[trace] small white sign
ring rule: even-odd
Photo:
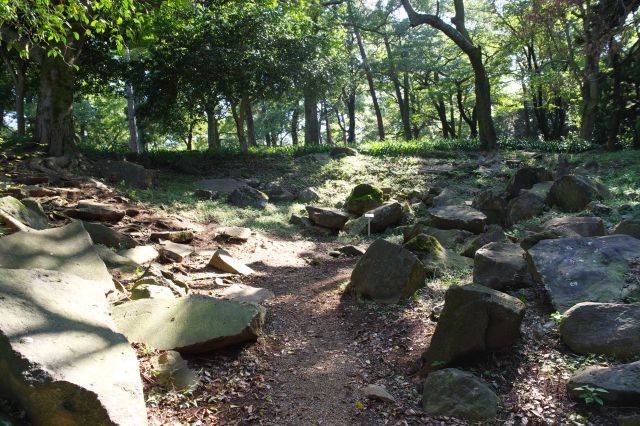
[[[367,218],[374,218],[374,214],[372,213],[365,213],[365,215],[363,215]]]

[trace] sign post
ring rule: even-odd
[[[368,235],[370,238],[371,232],[371,222],[374,217],[374,214],[372,213],[365,213],[365,215],[364,215],[368,220]]]

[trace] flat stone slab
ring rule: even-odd
[[[160,256],[159,252],[152,246],[146,245],[148,246],[138,246],[131,249],[124,250],[119,252],[118,254],[129,259],[138,264],[145,264],[155,260]]]
[[[579,389],[585,386],[602,389],[606,391],[597,394],[604,401],[605,405],[634,406],[640,406],[640,360],[636,362],[609,367],[592,366],[579,371],[572,376],[567,385],[568,392],[574,399],[579,399],[583,391]]]
[[[252,269],[241,262],[232,257],[229,253],[224,250],[217,250],[212,256],[208,264],[210,266],[225,272],[247,276],[252,274],[255,272]]]
[[[65,212],[69,217],[88,221],[94,221],[117,222],[121,220],[125,215],[125,211],[121,210],[114,206],[107,204],[100,203],[89,200],[80,200],[76,209],[67,209]]]
[[[3,216],[8,216],[19,222],[21,224],[30,228],[38,230],[43,230],[49,228],[50,226],[46,217],[41,212],[33,210],[24,205],[22,202],[10,196],[0,198],[0,213],[3,213]],[[1,217],[0,222],[5,222]]]
[[[562,217],[549,220],[543,226],[544,230],[550,231],[554,232],[560,236],[571,237],[589,237],[604,236],[605,232],[602,219],[598,217]]]
[[[230,178],[226,178],[222,179],[209,179],[198,181],[195,186],[199,189],[222,193],[230,193],[239,188],[246,185],[245,183],[236,179]]]
[[[640,296],[640,285],[636,282],[626,280],[625,276],[629,270],[629,263],[640,258],[640,240],[626,235],[614,235],[610,236],[582,238],[567,238],[544,240],[529,249],[527,259],[534,279],[544,285],[548,293],[552,304],[561,313],[578,303],[585,302],[623,303],[627,300],[637,300]]]
[[[100,244],[118,250],[129,249],[137,246],[138,244],[130,237],[112,228],[102,224],[87,222],[82,222],[85,229],[89,234],[94,244]]]
[[[326,228],[338,230],[343,228],[346,223],[350,218],[348,214],[337,209],[325,207],[306,206],[310,221],[315,224]]]
[[[144,343],[160,350],[175,350],[181,353],[201,353],[256,339],[261,334],[265,316],[264,309],[255,304],[245,304],[197,295],[190,295],[172,300],[162,299],[143,299],[124,303],[113,308],[113,317],[119,331],[123,333],[130,341]]]
[[[169,241],[163,243],[160,252],[163,257],[176,262],[181,263],[187,259],[191,255],[195,252],[195,249],[191,246],[183,244],[180,244]]]
[[[234,284],[216,293],[216,296],[223,299],[230,300],[242,303],[254,303],[259,304],[275,297],[274,293],[270,290],[262,288],[248,286],[241,284]]]
[[[487,216],[483,213],[471,207],[464,205],[447,205],[430,209],[429,214],[431,218],[432,226],[441,229],[455,229],[466,230],[478,234],[484,232],[487,220]]]
[[[216,229],[216,233],[217,237],[233,240],[246,241],[251,237],[252,232],[250,228],[240,227],[231,226],[229,227],[221,227]]]
[[[136,271],[136,269],[141,268],[141,265],[124,256],[119,255],[110,248],[97,243],[94,247],[95,251],[104,262],[108,269],[114,269],[121,272],[130,273]]]
[[[91,283],[74,275],[42,270],[16,270],[2,269],[0,273],[0,318],[0,371],[0,387],[7,397],[19,403],[34,424],[67,425],[147,425],[147,418],[138,363],[134,352],[123,335],[118,333],[109,314],[109,307],[101,290]]]
[[[102,260],[93,248],[92,240],[80,222],[75,222],[63,227],[39,231],[23,232],[0,238],[0,268],[13,269],[45,269],[63,272],[75,275],[93,282],[106,293],[115,289],[112,278]]]

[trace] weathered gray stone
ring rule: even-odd
[[[221,227],[216,229],[216,236],[224,239],[240,241],[246,241],[250,238],[252,233],[251,229],[243,227],[238,227],[233,226],[229,227]]]
[[[453,286],[445,293],[445,304],[429,346],[422,356],[423,365],[421,373],[425,374],[446,365],[463,360],[480,353],[501,349],[515,344],[520,335],[520,325],[524,316],[525,306],[520,300],[504,293],[474,284],[473,285]]]
[[[229,194],[246,184],[239,180],[231,178],[225,178],[223,179],[210,179],[202,180],[196,183],[196,186],[200,189],[214,192],[215,193],[220,193]]]
[[[166,241],[170,241],[174,243],[186,243],[191,242],[194,238],[194,233],[191,231],[185,230],[183,231],[174,231],[154,232],[149,236],[150,240],[155,241],[165,240]]]
[[[121,220],[125,215],[125,211],[121,210],[114,206],[108,204],[100,203],[88,200],[81,200],[75,209],[67,209],[65,212],[68,217],[88,221],[94,221],[117,222]]]
[[[637,239],[640,239],[640,219],[625,219],[615,226],[611,232],[613,234],[624,234],[629,235]]]
[[[104,262],[108,269],[113,269],[122,272],[133,272],[142,267],[140,265],[130,259],[120,255],[115,252],[110,248],[99,244],[94,245],[94,249],[98,255]]]
[[[568,394],[575,399],[580,399],[580,395],[585,391],[578,389],[584,386],[606,390],[597,395],[603,400],[606,405],[635,406],[640,406],[640,360],[636,362],[609,367],[592,366],[579,371],[572,376],[567,385]]]
[[[451,271],[457,271],[469,269],[474,265],[472,260],[449,251],[442,246],[435,237],[424,234],[419,234],[404,244],[404,248],[415,254],[423,264],[428,275],[433,276],[439,276]]]
[[[160,384],[168,389],[174,389],[178,391],[183,391],[197,386],[200,381],[196,372],[188,367],[187,362],[182,358],[178,352],[174,351],[166,351],[161,354],[153,357],[151,360],[151,364]]]
[[[320,197],[317,191],[313,188],[309,187],[302,190],[298,192],[297,199],[300,201],[304,203],[308,203],[310,202],[319,200]]]
[[[142,284],[134,287],[131,291],[131,300],[146,299],[173,299],[176,297],[171,289],[167,287],[158,285],[148,284]]]
[[[365,253],[359,260],[352,273],[349,289],[359,297],[370,299],[380,303],[392,304],[397,303],[407,298],[425,285],[426,273],[424,267],[418,258],[414,254],[400,246],[380,239],[371,244]]]
[[[464,250],[466,245],[474,236],[474,234],[468,231],[456,229],[444,230],[421,224],[417,224],[414,226],[403,229],[403,234],[404,242],[406,242],[420,234],[424,234],[434,236],[440,243],[444,247],[450,250],[460,253]]]
[[[424,383],[422,402],[422,409],[431,416],[443,416],[452,417],[473,422],[495,420],[497,413],[499,399],[490,387],[482,380],[470,373],[455,369],[449,368],[429,374]]]
[[[548,221],[543,225],[544,230],[552,231],[562,236],[569,237],[589,237],[604,236],[605,232],[602,219],[598,217],[562,217],[560,218],[555,218]]]
[[[486,228],[486,232],[477,236],[470,238],[464,245],[461,252],[462,256],[473,258],[478,250],[489,243],[498,242],[507,242],[507,238],[502,228],[498,225],[490,225]]]
[[[11,269],[48,269],[73,274],[93,282],[105,293],[114,290],[113,280],[104,263],[95,251],[90,237],[80,222],[75,222],[63,227],[25,233],[19,233],[0,238],[0,268]]]
[[[506,191],[509,198],[513,198],[520,195],[521,190],[528,189],[541,182],[554,180],[552,174],[544,168],[536,167],[525,167],[516,171],[508,183]]]
[[[247,185],[244,185],[233,191],[229,196],[228,201],[233,205],[243,208],[249,207],[259,209],[264,209],[268,203],[269,199],[267,195],[260,191]]]
[[[384,203],[384,195],[381,189],[367,183],[357,185],[353,188],[344,205],[345,210],[359,216],[363,214],[379,207]]]
[[[130,237],[111,228],[101,224],[86,222],[82,222],[85,229],[89,234],[94,244],[98,244],[118,250],[129,249],[137,246],[138,244]]]
[[[591,353],[614,356],[625,358],[640,355],[640,304],[617,304],[584,302],[577,304],[565,312],[560,327],[560,332],[563,342],[575,352],[582,354],[587,354]]]
[[[290,218],[289,223],[297,226],[310,233],[318,236],[327,237],[333,235],[335,235],[336,231],[331,229],[319,226],[313,224],[310,219],[294,214]]]
[[[542,199],[545,203],[548,202],[550,192],[554,182],[552,181],[544,181],[534,185],[529,189],[520,191],[525,191],[535,195]]]
[[[348,147],[334,147],[330,153],[331,158],[341,158],[347,156],[356,156],[358,155],[358,151],[356,149]]]
[[[280,184],[275,182],[269,182],[264,187],[264,192],[268,197],[270,201],[275,202],[286,202],[293,201],[296,197],[295,195],[286,189]]]
[[[305,206],[310,220],[316,225],[331,229],[339,230],[343,228],[346,223],[349,219],[349,215],[339,210],[331,208],[321,207]]]
[[[477,210],[465,205],[448,205],[450,206],[436,207],[429,210],[432,226],[441,229],[457,229],[466,230],[478,234],[484,232],[487,219],[486,215]]]
[[[120,251],[118,254],[129,259],[137,264],[143,265],[153,261],[157,259],[161,254],[152,246],[147,245],[145,246],[138,246],[133,248]]]
[[[626,282],[625,275],[629,270],[629,264],[640,256],[640,240],[626,235],[612,235],[614,236],[579,238],[565,238],[541,241],[528,250],[528,261],[530,270],[535,280],[542,283],[545,287],[553,305],[559,312],[563,312],[578,303],[587,302],[621,303],[628,299],[640,300],[640,285],[636,282]]]
[[[374,218],[371,218],[370,228],[372,233],[379,233],[383,232],[388,228],[399,224],[403,217],[404,213],[402,205],[397,202],[390,202],[365,213],[367,214],[372,214]]]
[[[335,249],[339,252],[344,255],[348,257],[358,257],[364,254],[365,252],[366,251],[361,248],[356,246],[350,245],[348,245]]]
[[[0,357],[0,394],[15,401],[25,410],[32,424],[49,425],[120,425],[124,426],[147,425],[147,419],[138,364],[135,354],[124,337],[116,331],[109,314],[109,307],[101,290],[91,283],[74,275],[42,270],[4,270],[0,274]]]
[[[451,185],[441,190],[441,192],[432,199],[432,207],[443,207],[451,205],[456,206],[465,205],[467,201],[474,199],[475,195],[472,189],[468,187],[459,185]]]
[[[128,185],[143,188],[147,188],[153,185],[156,176],[156,172],[150,170],[146,170],[143,166],[133,163],[125,161],[118,161],[104,160],[97,163],[100,176],[113,183],[121,183],[123,182]]]
[[[484,246],[476,252],[474,260],[473,279],[474,283],[483,285],[492,289],[502,291],[508,288],[521,287],[532,285],[532,279],[530,274],[524,257],[525,253],[518,245],[508,242],[494,242]]]
[[[253,287],[242,284],[233,284],[230,286],[226,287],[215,293],[216,297],[241,303],[253,303],[260,304],[275,297],[274,293],[268,289]]]
[[[255,272],[252,269],[241,262],[233,258],[229,253],[224,250],[220,249],[215,252],[209,261],[208,265],[215,268],[225,272],[247,276],[252,274]]]
[[[487,224],[491,224],[504,225],[506,218],[507,204],[506,195],[503,193],[494,189],[488,189],[477,194],[472,203],[472,207],[484,213],[487,217]]]
[[[368,398],[392,403],[395,402],[395,398],[391,395],[385,387],[378,385],[368,385],[362,389],[363,395]]]
[[[527,220],[537,216],[543,213],[545,206],[545,201],[533,193],[529,192],[524,192],[518,196],[510,200],[507,207],[507,225],[511,226],[525,220]]]
[[[161,246],[160,253],[163,258],[176,262],[181,263],[188,259],[195,251],[193,247],[188,245],[175,243],[170,241],[165,241]]]
[[[572,175],[566,175],[556,180],[550,191],[549,197],[549,201],[563,211],[568,212],[575,212],[583,210],[591,202],[596,200],[600,201],[609,198],[610,194],[606,187],[584,176]]]
[[[0,213],[5,214],[2,216],[8,216],[26,227],[38,230],[43,230],[50,227],[46,216],[39,211],[29,208],[20,201],[10,196],[0,198]],[[0,224],[7,220],[0,217]]]
[[[233,302],[197,295],[191,295],[170,300],[166,299],[143,299],[124,303],[113,308],[113,317],[117,327],[130,341],[144,343],[160,350],[175,350],[181,353],[201,353],[256,339],[261,334],[264,321],[264,309],[256,305]]]

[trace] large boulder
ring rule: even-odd
[[[3,269],[0,273],[0,362],[0,394],[18,403],[33,424],[48,425],[147,425],[147,418],[138,364],[135,353],[122,335],[117,332],[109,313],[109,307],[101,290],[92,283],[74,275],[44,270],[13,270]]]
[[[90,236],[94,244],[98,244],[118,250],[130,249],[138,245],[135,240],[128,236],[117,231],[110,227],[100,224],[87,222],[83,222],[83,226]]]
[[[605,232],[602,219],[598,217],[562,217],[549,220],[543,226],[544,230],[554,232],[565,237],[589,237],[604,236]]]
[[[50,227],[47,218],[42,212],[37,209],[31,209],[22,202],[11,196],[8,196],[0,198],[0,223],[5,223],[5,226],[14,230],[23,229],[20,225],[33,229],[40,230],[46,229]],[[7,223],[7,221],[17,221],[18,229],[14,228],[11,223]]]
[[[422,374],[428,373],[443,366],[466,359],[473,355],[481,353],[500,349],[513,345],[518,339],[520,335],[520,325],[524,316],[525,306],[520,300],[506,294],[483,286],[473,284],[469,285],[451,287],[445,294],[445,304],[429,346],[422,356],[423,366],[421,370]]]
[[[439,241],[441,245],[447,249],[457,252],[461,252],[465,250],[466,244],[474,238],[474,234],[468,231],[455,229],[449,229],[445,230],[436,228],[422,224],[417,224],[411,227],[407,227],[403,229],[403,236],[404,242],[407,242],[419,234],[425,234],[433,236]]]
[[[424,383],[422,401],[422,408],[429,416],[442,416],[453,417],[471,422],[488,421],[494,420],[497,414],[499,399],[487,383],[470,373],[455,369],[449,368],[429,374]]]
[[[635,238],[640,239],[640,219],[627,219],[622,221],[614,227],[611,233],[614,234],[624,234],[629,235]]]
[[[451,185],[446,187],[437,195],[433,197],[432,204],[433,207],[455,206],[464,205],[469,201],[474,199],[475,195],[474,189],[461,185]]]
[[[585,302],[576,305],[565,312],[560,327],[560,334],[563,341],[572,351],[582,354],[592,353],[627,358],[640,355],[640,304],[618,304]]]
[[[372,243],[356,265],[351,275],[349,290],[359,297],[373,300],[379,303],[391,304],[399,302],[407,298],[425,285],[426,273],[424,267],[418,258],[414,254],[400,246],[380,239]]]
[[[339,210],[331,208],[307,206],[306,208],[310,220],[316,225],[331,229],[338,230],[342,229],[349,219],[349,215]]]
[[[418,256],[423,264],[428,275],[435,276],[441,275],[451,270],[460,270],[469,269],[473,264],[471,260],[449,251],[442,246],[435,237],[424,234],[419,234],[404,244],[405,248]]]
[[[345,210],[356,215],[361,215],[382,205],[384,201],[384,195],[382,190],[370,184],[364,183],[366,184],[360,184],[353,188],[344,205]]]
[[[528,250],[528,264],[534,279],[544,285],[555,309],[562,313],[577,303],[588,302],[620,303],[628,299],[640,298],[640,285],[632,280],[627,280],[625,275],[629,272],[631,263],[636,261],[640,253],[640,240],[626,235],[612,235],[614,236],[579,238],[564,238],[541,241]]]
[[[297,197],[298,200],[302,202],[307,203],[319,200],[320,197],[316,189],[311,187],[307,187],[309,188],[305,188],[298,192]]]
[[[267,195],[260,191],[247,185],[244,185],[231,192],[228,199],[229,203],[238,207],[245,208],[249,207],[259,209],[264,209],[268,203],[269,199]]]
[[[508,182],[506,191],[509,198],[517,197],[523,189],[529,189],[541,182],[554,180],[552,173],[543,168],[537,167],[523,167],[525,168],[518,169]]]
[[[466,241],[461,251],[461,254],[466,257],[474,258],[476,252],[485,245],[495,242],[507,242],[507,238],[502,228],[498,225],[489,225],[486,229],[485,233],[475,236]]]
[[[367,214],[373,214],[370,225],[372,233],[377,233],[384,232],[387,228],[399,224],[403,217],[404,213],[402,205],[397,202],[390,202],[367,212]]]
[[[465,230],[477,234],[484,232],[487,220],[487,216],[483,213],[471,207],[464,205],[447,205],[449,206],[436,207],[429,210],[429,214],[431,219],[431,226],[442,229],[456,229]]]
[[[276,182],[269,182],[264,187],[264,192],[268,197],[270,201],[277,202],[286,202],[293,201],[296,197],[295,195],[286,189],[280,184]]]
[[[494,242],[484,246],[476,252],[474,260],[473,278],[473,282],[493,289],[502,291],[508,288],[521,287],[527,286],[532,284],[532,279],[530,274],[524,257],[525,253],[518,245],[508,242]]]
[[[562,211],[569,212],[577,212],[585,209],[590,202],[597,200],[602,201],[610,196],[609,191],[602,185],[584,176],[572,175],[566,175],[555,181],[551,188],[549,196],[550,202]]]
[[[604,404],[608,405],[629,406],[640,406],[640,361],[611,367],[602,367],[596,366],[588,367],[579,371],[572,376],[567,385],[567,389],[571,397],[580,400],[585,392],[585,387],[604,390],[606,392],[597,392],[597,396],[603,400]]]
[[[522,221],[533,218],[543,213],[545,207],[545,203],[543,199],[533,193],[527,191],[509,201],[507,208],[507,217],[506,221],[508,226],[514,225]]]
[[[125,161],[118,161],[104,160],[97,163],[98,169],[101,176],[110,182],[115,183],[124,183],[131,186],[142,188],[146,188],[153,185],[156,174],[156,172],[150,170],[146,170],[143,166],[133,163]]]
[[[472,207],[484,213],[487,217],[487,224],[493,224],[502,225],[505,223],[507,207],[506,195],[503,193],[494,189],[488,189],[477,194],[472,203]]]
[[[81,222],[75,222],[63,227],[39,231],[23,232],[0,238],[0,268],[11,269],[45,269],[58,271],[76,275],[92,282],[106,294],[114,289],[113,280],[104,263],[94,249],[92,241]]]
[[[142,299],[124,303],[113,308],[113,317],[117,327],[130,341],[143,343],[161,350],[175,350],[181,353],[201,353],[257,339],[261,334],[265,316],[264,309],[257,305],[233,302],[197,295],[189,295],[175,299]]]

